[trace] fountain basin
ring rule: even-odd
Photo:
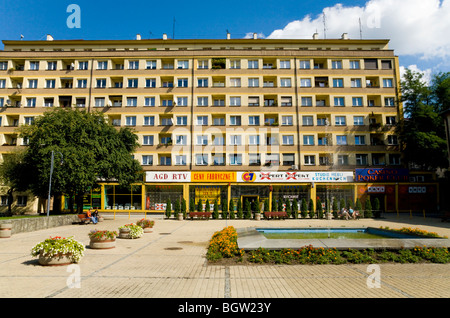
[[[390,249],[413,248],[417,246],[442,247],[450,247],[450,240],[439,238],[427,238],[403,234],[387,230],[372,228],[340,228],[338,229],[330,228],[242,228],[237,230],[238,238],[238,245],[240,249],[249,250],[254,250],[259,248],[272,249],[281,249],[285,248],[298,249],[305,246],[312,245],[313,247],[334,248],[342,250],[351,249]],[[304,235],[305,233],[311,236],[304,238],[293,238],[288,236],[295,235]],[[267,238],[271,235],[287,235],[283,238]],[[361,236],[356,239],[349,236],[356,234]],[[330,237],[327,236],[330,232]]]

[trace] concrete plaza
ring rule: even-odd
[[[107,250],[90,250],[88,234],[91,229],[107,230],[118,230],[119,226],[139,220],[142,215],[108,217],[96,225],[70,225],[14,235],[10,238],[0,239],[0,297],[5,298],[200,298],[242,299],[263,298],[338,298],[343,296],[358,298],[450,298],[450,264],[380,264],[380,287],[369,288],[367,284],[373,271],[366,265],[209,265],[205,257],[207,245],[214,232],[231,225],[236,228],[255,227],[314,227],[319,226],[346,227],[387,226],[391,228],[416,227],[450,237],[450,223],[434,218],[399,216],[393,214],[381,219],[341,220],[260,220],[194,220],[166,220],[161,216],[148,216],[156,221],[152,233],[147,233],[137,240],[117,239],[116,248]],[[38,265],[37,259],[29,254],[34,245],[51,236],[73,237],[86,245],[85,255],[77,266],[46,267]],[[70,285],[77,274],[81,276],[80,285]]]

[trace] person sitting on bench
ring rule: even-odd
[[[87,218],[89,218],[95,225],[98,222],[97,217],[93,216],[91,212],[91,209],[93,208],[89,208],[89,209],[86,213]]]

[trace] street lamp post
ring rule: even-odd
[[[52,177],[54,166],[54,152],[52,149],[51,156],[51,165],[50,169],[49,186],[48,196],[47,207],[47,217],[49,217],[50,206],[51,194],[51,189]],[[63,162],[63,156],[61,152],[58,153],[61,155],[61,165]]]

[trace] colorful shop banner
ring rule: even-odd
[[[353,172],[293,172],[283,171],[285,172],[266,172],[258,171],[256,172],[238,172],[237,182],[269,182],[267,183],[274,182],[272,183],[279,182],[353,182]]]
[[[409,181],[409,170],[407,169],[378,168],[363,168],[359,169],[355,169],[355,176],[356,182],[390,182]]]
[[[216,199],[219,205],[221,204],[220,200],[221,196],[221,186],[195,186],[195,201],[196,205],[200,199],[204,205],[208,199],[210,205],[213,205]]]
[[[191,181],[194,182],[236,182],[237,174],[236,172],[192,172],[191,175]]]
[[[191,180],[191,172],[185,172],[165,171],[167,172],[161,171],[147,171],[146,174],[146,182],[190,182]]]

